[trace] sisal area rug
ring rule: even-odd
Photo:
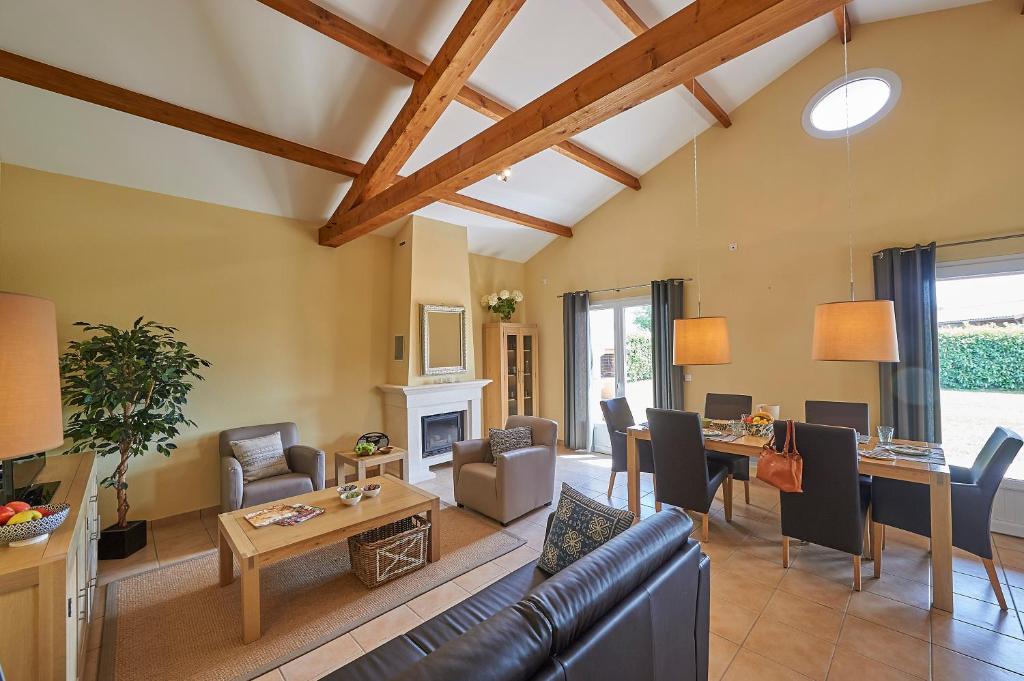
[[[375,589],[369,591],[350,570],[347,542],[326,546],[261,570],[262,637],[249,645],[242,644],[239,581],[223,588],[218,585],[218,558],[216,550],[199,557],[120,580],[108,586],[99,678],[121,681],[155,681],[165,679],[183,679],[217,681],[254,678],[466,572],[523,545],[526,541],[456,507],[441,507],[441,560]]]

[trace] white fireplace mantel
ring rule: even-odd
[[[451,452],[422,459],[422,417],[451,412],[465,412],[465,438],[470,439],[480,438],[482,430],[482,390],[491,380],[470,380],[465,381],[415,385],[381,385],[377,388],[382,391],[384,399],[384,418],[385,428],[392,444],[406,449],[409,454],[409,480],[414,484],[434,477],[428,466],[451,461]]]

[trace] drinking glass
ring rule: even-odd
[[[878,426],[877,429],[879,443],[883,445],[892,444],[893,439],[894,429],[892,426]]]

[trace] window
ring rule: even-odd
[[[645,297],[592,304],[589,318],[591,345],[591,370],[589,390],[590,414],[592,429],[591,449],[610,454],[610,441],[599,401],[617,397],[626,397],[637,422],[646,421],[646,409],[653,406],[653,391],[650,299]]]
[[[850,133],[854,134],[871,126],[892,110],[900,96],[901,84],[899,77],[891,71],[880,69],[866,69],[849,74],[830,83],[812,97],[803,111],[803,124],[806,131],[814,137],[825,139],[844,137],[848,125]]]
[[[1024,342],[1024,255],[938,263],[936,268],[941,398],[942,438],[948,462],[968,468],[995,427],[1004,426],[1020,432],[1024,429],[1024,370],[1019,359]],[[1018,456],[1005,476],[1010,481],[1024,481],[1024,458]]]

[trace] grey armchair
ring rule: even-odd
[[[323,489],[325,485],[325,452],[315,448],[298,444],[298,431],[295,423],[288,422],[236,428],[220,432],[219,451],[221,458],[221,511],[226,512]],[[235,457],[229,442],[269,435],[279,431],[290,473],[248,482],[243,482],[241,465]]]
[[[508,452],[495,460],[491,453],[489,439],[472,440],[455,443],[453,449],[454,496],[459,506],[466,506],[498,521],[503,525],[539,507],[550,504],[553,498],[557,431],[557,423],[547,419],[525,416],[509,416],[505,428],[528,426],[532,429],[533,446]]]

